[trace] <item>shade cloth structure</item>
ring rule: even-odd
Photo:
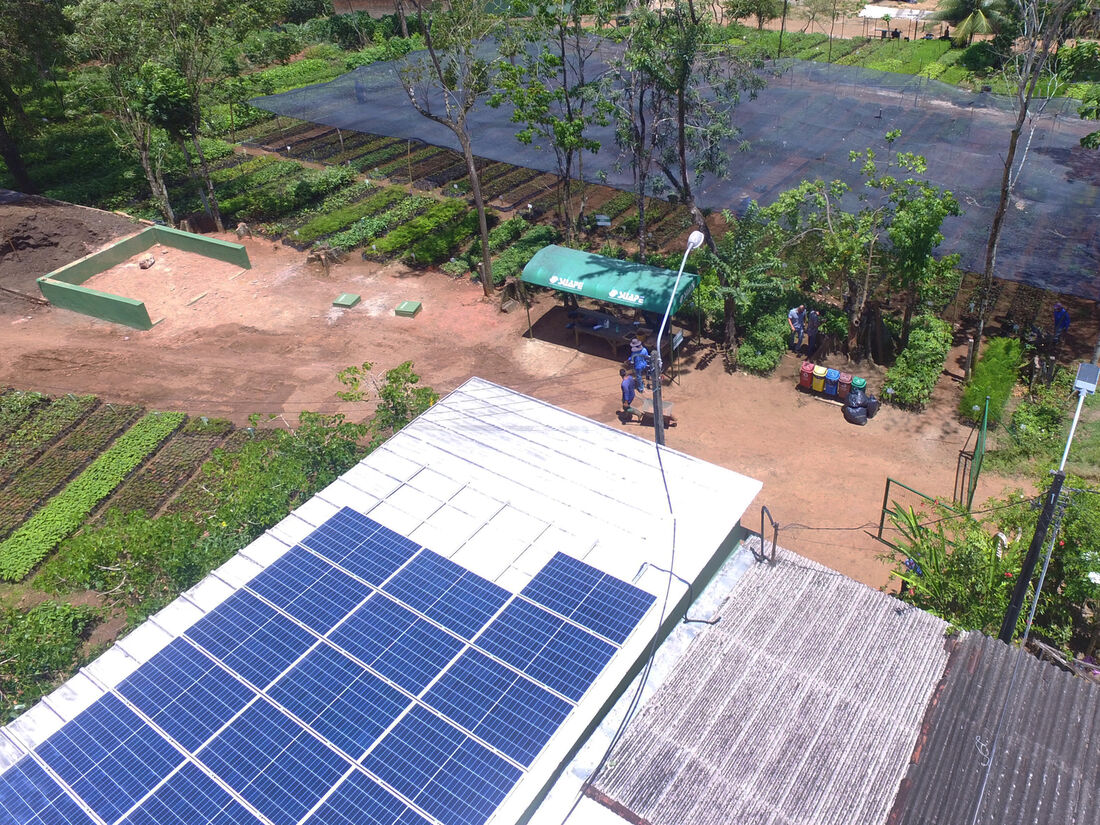
[[[672,296],[677,273],[670,270],[607,257],[556,245],[549,245],[538,251],[524,268],[521,278],[524,282],[557,290],[663,315]],[[672,312],[676,311],[693,291],[699,280],[697,275],[684,273],[672,302]]]
[[[930,78],[842,65],[796,60],[767,62],[767,88],[737,107],[733,122],[742,132],[726,149],[732,160],[729,177],[707,176],[695,190],[698,206],[742,215],[752,201],[767,205],[805,180],[842,180],[853,190],[844,208],[860,209],[856,194],[868,191],[850,152],[871,148],[883,159],[900,150],[922,154],[929,159],[927,179],[952,191],[964,210],[962,217],[947,217],[942,228],[945,239],[935,254],[959,253],[962,268],[981,273],[1004,168],[1001,156],[1016,118],[1011,97],[955,87]],[[1077,116],[1078,100],[1056,99],[1047,104],[1028,138],[1029,150],[1007,213],[997,255],[996,276],[1096,300],[1100,251],[1100,170],[1095,151],[1081,147],[1078,141],[1096,125]],[[251,101],[254,106],[291,118],[461,150],[449,129],[416,114],[400,84],[401,61],[365,65],[335,80]],[[476,106],[469,119],[475,155],[553,173],[557,168],[552,150],[518,142],[510,106]],[[584,171],[588,180],[633,192],[630,158],[617,149],[613,124],[592,128],[590,135],[602,146],[597,154],[585,154]],[[600,76],[624,46],[606,40],[586,70],[588,78]],[[890,147],[883,136],[898,129],[903,137]],[[423,59],[415,52],[405,60]]]

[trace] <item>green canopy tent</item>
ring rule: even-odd
[[[523,282],[663,315],[669,303],[677,273],[670,270],[616,259],[551,244],[540,250],[524,268],[521,278]],[[675,313],[700,281],[697,275],[684,273],[672,302],[671,312]]]

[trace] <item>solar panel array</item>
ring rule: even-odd
[[[483,823],[492,815],[650,607],[654,596],[559,553],[516,595],[346,507],[0,776],[0,821],[23,825],[256,825],[406,825]]]

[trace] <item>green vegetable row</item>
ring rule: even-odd
[[[183,423],[185,416],[181,413],[149,413],[137,422],[102,453],[75,479],[0,545],[0,578],[11,581],[21,580],[63,539],[80,526],[95,507],[115,489],[157,446]]]

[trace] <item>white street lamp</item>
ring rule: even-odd
[[[662,375],[663,369],[661,357],[661,341],[676,298],[679,284],[690,252],[702,245],[705,239],[702,232],[695,230],[689,236],[686,249],[679,268],[655,342],[653,403],[655,440],[658,445],[665,445],[662,403]]]

